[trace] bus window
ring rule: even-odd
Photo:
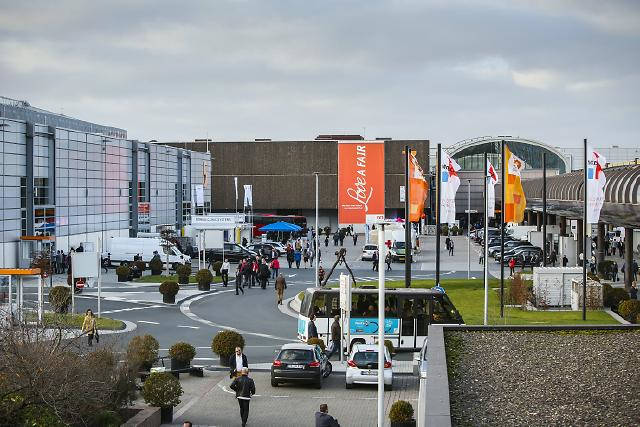
[[[358,294],[352,293],[352,310],[351,317],[377,317],[377,303],[378,299],[376,294]]]
[[[399,298],[400,313],[399,313],[402,320],[401,335],[408,337],[413,337],[414,333],[414,308],[415,298],[407,296],[404,296]]]
[[[450,314],[446,309],[444,303],[443,305],[443,300],[442,296],[438,296],[433,299],[432,318],[432,323],[437,324],[451,323],[455,323],[452,316]]]
[[[416,299],[416,307],[414,311],[414,314],[417,320],[416,333],[417,336],[428,336],[429,314],[429,297],[420,297]]]
[[[335,315],[339,315],[340,313],[339,294],[328,294],[327,297],[327,307],[330,317],[334,317]]]
[[[394,295],[385,295],[385,318],[397,318],[398,316],[397,305],[397,297]]]
[[[327,317],[327,311],[325,302],[326,300],[326,294],[318,292],[316,292],[313,299],[312,304],[312,312],[316,317],[320,318]]]
[[[303,299],[300,310],[300,314],[301,314],[306,317],[309,317],[310,313],[310,309],[312,300],[314,294],[310,292],[306,292]]]

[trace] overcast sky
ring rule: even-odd
[[[28,100],[32,105],[90,121],[127,129],[129,137],[141,140],[180,141],[209,136],[215,140],[272,139],[312,139],[319,133],[365,133],[365,137],[425,138],[448,145],[467,138],[488,135],[512,135],[538,139],[557,146],[578,146],[585,136],[597,146],[638,146],[640,139],[640,1],[591,0],[377,1],[107,1],[30,1],[0,0],[0,95]]]

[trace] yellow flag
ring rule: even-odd
[[[519,158],[511,153],[509,149],[505,145],[505,154],[507,166],[505,189],[505,206],[504,219],[505,223],[511,222],[518,223],[524,221],[524,213],[526,206],[526,200],[521,182],[521,170],[524,169],[524,162]]]

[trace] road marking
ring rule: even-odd
[[[295,274],[291,274],[287,275],[289,278],[295,277],[297,275]]]
[[[141,320],[136,321],[139,323],[144,323],[156,325],[159,325],[159,322],[149,321]]]
[[[164,307],[160,305],[151,305],[153,306],[135,307],[123,309],[119,309],[106,311],[102,311],[102,314],[107,314],[123,312],[139,310],[142,310],[151,308],[155,308]]]
[[[242,330],[226,325],[219,324],[199,317],[190,310],[190,306],[192,302],[197,301],[208,296],[218,295],[222,293],[231,292],[236,292],[232,289],[229,290],[221,291],[214,294],[202,294],[183,302],[180,306],[180,310],[184,315],[197,322],[220,329],[232,330],[239,333],[277,340],[288,342],[297,342],[297,340],[293,338],[287,338],[266,334]]]
[[[197,357],[192,360],[210,361],[219,360],[219,358],[210,358],[206,357],[198,358]]]
[[[176,326],[179,328],[187,328],[194,329],[198,329],[201,327],[196,326],[180,325]]]

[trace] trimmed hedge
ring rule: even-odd
[[[632,323],[636,323],[637,319],[640,314],[640,301],[636,300],[632,300],[628,299],[630,300],[625,300],[620,303],[618,307],[618,313],[626,320]]]

